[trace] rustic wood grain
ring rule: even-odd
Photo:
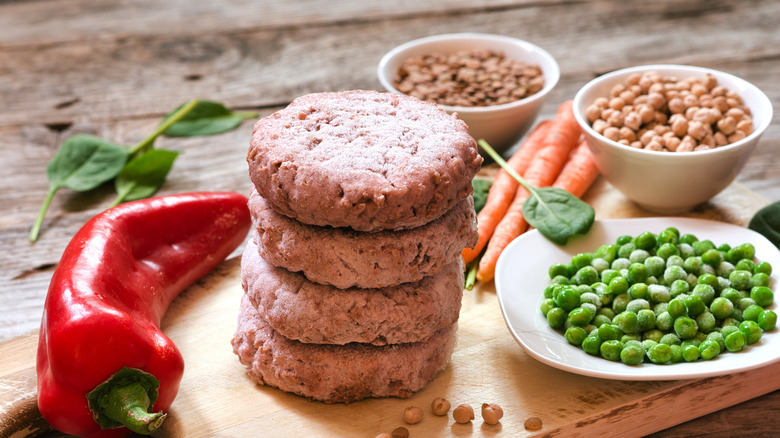
[[[32,245],[25,239],[49,185],[44,177],[46,165],[68,134],[85,131],[123,143],[137,142],[153,129],[164,114],[193,96],[218,100],[236,109],[253,109],[266,116],[299,95],[316,91],[363,88],[380,89],[375,76],[375,65],[386,51],[409,39],[439,33],[470,31],[498,33],[527,39],[547,49],[558,59],[563,76],[543,109],[542,117],[551,117],[560,102],[571,97],[592,77],[618,68],[647,63],[685,63],[720,69],[748,79],[766,92],[775,105],[774,120],[733,187],[691,215],[719,212],[721,220],[745,225],[756,206],[780,199],[780,76],[780,3],[772,0],[660,1],[466,0],[371,2],[356,0],[334,1],[150,1],[37,0],[0,2],[0,170],[0,244],[0,340],[8,340],[37,328],[50,275],[69,239],[87,219],[108,206],[113,198],[110,185],[85,195],[64,190],[54,199],[39,242]],[[159,145],[183,152],[160,193],[200,190],[247,190],[244,157],[253,122],[247,120],[237,131],[200,139],[160,139]],[[600,213],[601,195],[613,193],[601,183],[588,195]],[[722,430],[730,430],[726,414],[716,418]],[[676,430],[695,431],[695,423]],[[766,403],[778,407],[777,396]]]

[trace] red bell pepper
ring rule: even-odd
[[[149,434],[159,426],[177,393],[184,368],[183,358],[174,343],[159,330],[160,323],[170,303],[180,292],[213,269],[244,241],[251,223],[246,197],[232,192],[205,192],[165,196],[121,204],[94,217],[77,233],[67,247],[53,275],[44,307],[37,357],[38,407],[45,420],[61,432],[86,437],[122,437],[132,432]]]

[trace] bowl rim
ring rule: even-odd
[[[735,75],[718,70],[699,66],[676,64],[647,64],[620,69],[609,72],[592,79],[580,88],[573,99],[573,110],[575,118],[584,132],[609,146],[629,154],[644,155],[652,157],[675,157],[671,160],[684,160],[699,156],[721,154],[740,148],[757,140],[770,125],[773,115],[772,103],[766,94],[759,88],[750,82]],[[766,110],[766,117],[759,126],[754,126],[752,133],[739,141],[722,146],[702,151],[674,152],[662,151],[653,151],[631,147],[611,140],[593,130],[585,116],[580,110],[585,94],[596,85],[636,72],[650,71],[657,70],[662,73],[666,70],[681,70],[701,74],[710,73],[718,77],[727,78],[731,81],[739,84],[746,89],[750,89],[756,96],[762,111]]]
[[[542,73],[545,77],[545,85],[540,91],[531,96],[509,103],[479,107],[457,106],[436,104],[449,112],[468,113],[484,113],[503,110],[526,105],[535,101],[543,99],[557,84],[560,79],[560,68],[556,60],[549,52],[534,44],[525,40],[504,35],[475,32],[459,32],[427,36],[408,41],[393,48],[382,57],[377,68],[377,76],[381,84],[389,91],[400,94],[404,94],[393,86],[392,81],[385,73],[388,64],[406,50],[428,44],[444,41],[465,40],[485,42],[494,41],[500,41],[516,45],[530,52],[536,51],[548,62],[552,69],[545,69]],[[550,76],[548,81],[548,72]]]

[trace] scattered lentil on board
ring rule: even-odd
[[[615,85],[607,96],[599,97],[586,108],[586,117],[595,131],[609,139],[625,145],[641,149],[657,151],[685,152],[707,150],[736,142],[745,138],[753,132],[751,112],[737,93],[719,85],[716,78],[709,73],[703,78],[689,77],[682,80],[674,76],[666,76],[654,71],[630,75],[625,82]]]
[[[527,430],[537,430],[541,429],[542,425],[542,421],[540,418],[536,417],[530,417],[525,421],[524,426]]]
[[[420,422],[423,417],[423,413],[422,409],[416,406],[410,406],[404,409],[403,417],[404,421],[408,424],[415,424]]]
[[[451,54],[433,53],[409,58],[402,63],[394,80],[394,85],[399,91],[419,99],[452,106],[478,107],[510,103],[530,96],[540,91],[544,86],[544,77],[539,66],[508,58],[503,53],[485,50],[464,51]]]

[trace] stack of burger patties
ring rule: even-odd
[[[286,108],[256,122],[247,158],[252,188],[249,205],[256,228],[242,257],[242,281],[245,292],[240,306],[237,329],[232,342],[234,350],[254,381],[327,403],[354,401],[369,397],[407,397],[424,387],[449,361],[455,346],[464,277],[461,249],[475,245],[477,237],[471,181],[483,162],[464,122],[433,105],[404,95],[363,91],[309,94],[296,99]]]

